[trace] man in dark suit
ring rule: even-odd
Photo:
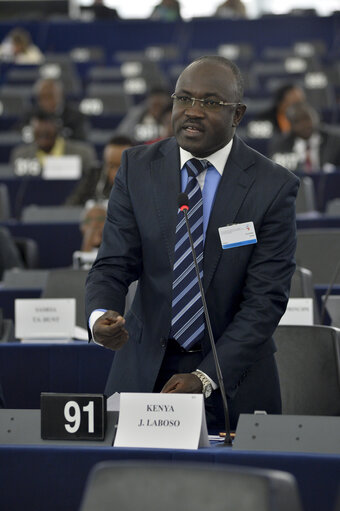
[[[176,392],[204,394],[208,425],[211,430],[223,428],[224,422],[217,377],[206,327],[187,349],[178,344],[179,334],[174,335],[176,323],[172,310],[178,297],[173,290],[173,276],[176,229],[178,214],[178,196],[193,178],[187,167],[203,159],[205,169],[196,179],[203,196],[203,285],[230,409],[231,428],[235,428],[239,414],[261,410],[280,414],[281,406],[279,383],[273,354],[275,350],[272,335],[286,307],[291,279],[295,267],[294,256],[296,242],[295,221],[295,200],[299,180],[287,170],[275,164],[247,146],[234,133],[244,114],[242,78],[238,69],[232,62],[221,57],[202,57],[187,67],[179,77],[173,97],[173,128],[175,137],[146,146],[139,146],[125,151],[110,198],[102,245],[87,281],[87,313],[94,340],[108,348],[117,350],[105,392]],[[230,226],[243,232],[253,222],[258,242],[227,248],[222,247],[219,228],[230,234]],[[134,301],[127,316],[123,319],[124,299],[130,282],[139,280]]]
[[[286,114],[291,126],[290,132],[274,138],[270,148],[270,153],[273,159],[292,170],[308,173],[318,172],[323,170],[330,171],[340,167],[340,130],[333,127],[320,124],[319,116],[313,107],[306,102],[301,102],[290,106],[287,110]]]

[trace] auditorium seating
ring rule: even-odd
[[[282,410],[284,414],[293,415],[319,415],[340,416],[340,330],[336,328],[318,325],[308,326],[280,326],[276,329],[274,337],[277,347],[276,358],[280,380],[282,399]]]
[[[149,461],[103,462],[93,467],[89,477],[80,511],[111,511],[113,501],[115,508],[127,511],[133,511],[138,508],[143,510],[158,511],[160,504],[164,511],[185,511],[189,510],[204,511],[235,511],[283,511],[287,509],[291,511],[302,511],[300,497],[294,477],[290,474],[274,470],[267,470],[248,467],[226,467],[183,462],[171,463]]]
[[[299,229],[297,235],[297,239],[296,260],[298,265],[308,269],[312,272],[314,284],[326,284],[331,282],[333,276],[339,261],[340,247],[340,229]],[[340,275],[337,275],[335,282],[340,284]]]

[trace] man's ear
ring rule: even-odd
[[[247,107],[243,104],[241,104],[236,107],[233,119],[233,123],[232,125],[233,127],[237,127],[241,121],[245,113]]]

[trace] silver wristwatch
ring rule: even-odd
[[[213,389],[212,390],[212,385],[210,381],[206,376],[205,374],[204,374],[200,371],[196,370],[191,373],[195,375],[201,380],[203,387],[202,391],[204,398],[208,398],[211,394]]]

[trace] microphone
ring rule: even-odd
[[[201,279],[194,246],[191,234],[191,231],[188,219],[187,213],[189,209],[189,199],[187,194],[182,192],[178,196],[178,207],[184,214],[188,234],[192,253],[201,296],[208,333],[212,350],[217,377],[222,399],[224,413],[226,434],[225,439],[222,445],[225,446],[231,446],[232,444],[230,429],[229,413],[223,378],[217,354],[215,342],[212,331],[209,314],[205,298],[204,291]]]

